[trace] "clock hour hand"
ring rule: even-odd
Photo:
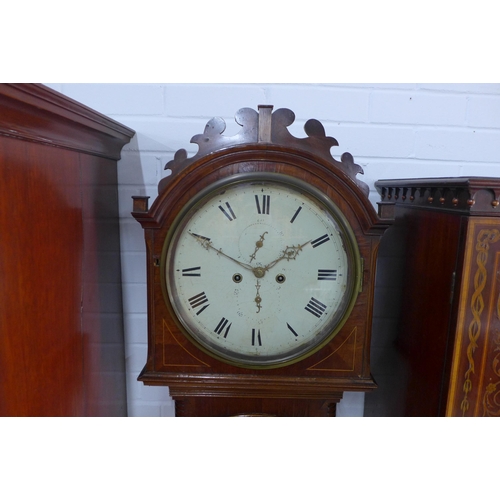
[[[211,240],[211,239],[207,237],[193,233],[189,231],[189,234],[193,236],[199,241],[203,244],[203,243],[212,241]]]
[[[288,246],[282,251],[281,255],[277,259],[273,261],[263,268],[265,272],[267,271],[280,261],[285,259],[288,261],[295,260],[297,256],[307,244],[309,244],[311,239],[303,244],[297,245]]]
[[[234,262],[244,268],[253,272],[254,268],[251,266],[235,259],[226,254],[220,249],[214,247],[210,238],[190,232],[188,233],[195,238],[206,250],[210,249],[214,251],[219,255],[223,256]]]

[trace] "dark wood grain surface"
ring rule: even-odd
[[[40,85],[0,85],[0,182],[2,186],[0,201],[0,297],[0,416],[57,416],[126,415],[124,348],[122,321],[116,166],[119,150],[132,137],[132,131]]]
[[[494,178],[441,178],[379,181],[375,184],[381,195],[384,213],[394,216],[394,225],[382,239],[379,272],[380,283],[393,285],[392,291],[395,301],[379,301],[377,314],[398,318],[391,331],[375,328],[372,342],[373,359],[372,370],[380,389],[366,396],[366,414],[370,416],[499,416],[500,372],[500,350],[499,346],[500,316],[498,287],[500,244],[500,215],[497,211],[500,181]]]

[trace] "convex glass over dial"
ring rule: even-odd
[[[346,319],[356,299],[360,272],[359,255],[354,236],[347,222],[336,206],[319,191],[304,183],[284,175],[270,174],[243,174],[216,184],[206,189],[181,212],[166,239],[163,258],[164,290],[181,325],[198,346],[219,359],[241,366],[270,368],[299,360],[320,348],[336,334]]]

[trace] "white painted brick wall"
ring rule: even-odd
[[[462,126],[465,121],[467,102],[467,96],[463,94],[456,94],[424,93],[413,91],[374,91],[371,96],[370,117],[370,123],[398,124],[413,125]]]
[[[467,121],[468,125],[472,127],[487,127],[496,129],[500,128],[500,96],[496,95],[480,96],[478,95],[470,97]]]
[[[500,177],[500,83],[434,84],[397,83],[393,84],[242,84],[235,85],[195,84],[47,84],[53,88],[103,113],[136,130],[136,137],[124,148],[119,165],[119,203],[121,222],[122,273],[126,339],[128,410],[130,416],[173,416],[173,407],[167,388],[145,386],[135,380],[146,359],[146,289],[145,254],[142,227],[131,217],[132,195],[146,194],[155,199],[158,180],[164,175],[163,166],[180,147],[194,155],[198,146],[189,143],[192,136],[202,132],[207,121],[214,116],[222,116],[226,121],[226,135],[233,135],[239,129],[234,120],[235,111],[243,107],[257,108],[258,104],[273,104],[275,108],[286,107],[294,111],[297,120],[289,129],[296,136],[305,136],[302,127],[307,118],[316,118],[322,121],[328,134],[339,140],[340,147],[332,149],[335,158],[349,150],[365,170],[364,180],[373,189],[369,197],[374,203],[379,199],[372,186],[377,179],[388,178],[473,175]],[[363,415],[363,394],[348,393],[338,407],[339,416]],[[391,325],[391,318],[375,318],[375,325]]]

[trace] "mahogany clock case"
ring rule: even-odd
[[[379,240],[388,225],[379,219],[367,196],[367,186],[355,178],[362,170],[348,153],[343,154],[341,163],[331,157],[330,148],[338,142],[325,134],[323,126],[314,119],[304,125],[308,137],[301,139],[294,138],[285,127],[295,119],[291,110],[281,109],[271,114],[272,106],[260,106],[258,112],[245,107],[237,113],[237,122],[243,127],[239,135],[227,138],[223,135],[224,125],[222,119],[212,119],[203,132],[191,140],[199,145],[199,152],[189,159],[185,150],[180,150],[166,166],[173,173],[160,181],[158,197],[149,209],[146,197],[134,197],[134,216],[144,228],[147,253],[148,299],[148,355],[146,364],[138,379],[147,384],[169,386],[171,395],[176,401],[178,414],[215,415],[247,413],[271,413],[281,406],[286,408],[277,412],[284,415],[295,414],[290,408],[304,403],[298,414],[334,415],[331,405],[339,401],[344,391],[364,391],[376,388],[370,373],[369,353],[376,258]],[[230,364],[212,356],[192,342],[183,330],[162,290],[163,279],[161,261],[166,238],[179,213],[203,190],[213,184],[242,175],[270,174],[287,176],[308,184],[323,194],[336,205],[352,229],[363,265],[360,275],[359,292],[351,313],[338,333],[322,348],[297,362],[268,369],[254,369]],[[243,398],[253,403],[241,405]],[[312,410],[310,404],[315,401],[316,409]]]
[[[180,328],[187,331],[191,339],[198,347],[225,362],[249,368],[274,368],[295,362],[323,346],[338,332],[358,297],[361,278],[361,263],[355,237],[343,215],[323,193],[291,176],[269,171],[240,173],[226,178],[199,192],[179,215],[165,239],[160,267],[165,302],[175,308],[174,318],[180,319]],[[206,290],[200,293],[202,275]],[[242,333],[246,328],[253,332],[252,336]],[[314,287],[314,300],[310,297]],[[210,314],[216,308],[219,313]]]
[[[117,164],[121,149],[135,134],[132,130],[42,85],[28,84],[1,84],[0,89],[0,180],[2,187],[0,202],[0,295],[0,416],[126,416],[125,362],[121,300],[121,284],[117,184]]]

